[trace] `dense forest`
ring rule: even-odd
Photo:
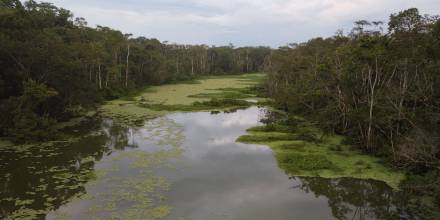
[[[90,108],[104,100],[116,98],[142,87],[192,79],[204,75],[245,73],[262,71],[264,60],[270,52],[270,47],[251,47],[235,48],[231,45],[221,47],[202,45],[179,45],[141,37],[135,38],[129,34],[125,34],[107,27],[98,26],[94,28],[88,27],[85,18],[74,18],[71,12],[48,3],[38,3],[34,1],[27,1],[23,4],[18,0],[0,0],[0,104],[0,136],[13,137],[14,141],[43,140],[52,134],[51,126],[58,121],[65,121],[84,112],[84,109]]]
[[[368,152],[389,155],[401,166],[422,166],[434,168],[440,168],[439,152],[440,92],[437,87],[440,83],[440,23],[435,16],[421,16],[417,9],[410,9],[391,16],[388,33],[384,33],[380,22],[358,21],[352,32],[347,37],[340,33],[333,37],[325,39],[317,38],[302,44],[294,44],[289,47],[279,49],[272,55],[270,64],[267,69],[270,74],[268,85],[271,94],[284,109],[295,114],[306,115],[324,128],[350,137],[350,142]]]
[[[302,115],[327,131],[345,135],[349,143],[368,153],[387,158],[396,167],[426,175],[422,177],[410,177],[406,186],[415,194],[434,195],[438,206],[440,203],[440,114],[440,21],[438,16],[421,15],[417,9],[413,8],[389,16],[388,31],[380,21],[371,22],[363,20],[355,22],[355,28],[346,36],[339,30],[334,37],[326,38],[317,38],[301,44],[293,44],[275,51],[271,56],[266,70],[269,74],[267,85],[268,91],[280,108],[294,115]]]
[[[409,178],[402,188],[416,196],[429,196],[433,214],[440,205],[440,82],[440,16],[424,15],[414,8],[391,15],[387,25],[380,21],[357,21],[352,31],[346,35],[340,30],[333,37],[312,39],[305,43],[293,44],[275,49],[264,47],[247,47],[195,45],[180,45],[142,37],[135,37],[107,27],[90,27],[84,18],[75,18],[71,12],[48,3],[38,3],[34,1],[0,0],[0,136],[5,136],[16,142],[43,141],[51,137],[54,123],[65,121],[82,114],[106,100],[115,99],[147,86],[191,80],[201,76],[258,72],[266,72],[268,76],[265,85],[267,95],[275,100],[274,106],[291,114],[303,116],[325,131],[345,136],[348,143],[367,153],[386,158],[390,165],[410,172]]]

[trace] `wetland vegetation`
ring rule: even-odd
[[[383,22],[358,21],[348,36],[341,33],[329,38],[317,38],[301,44],[292,44],[281,48],[190,45],[178,45],[130,35],[107,27],[90,28],[84,18],[74,18],[70,11],[49,4],[32,1],[0,0],[0,184],[0,219],[289,219],[436,219],[440,217],[439,120],[440,21],[437,16],[421,15],[417,9],[410,9],[391,15],[388,33],[383,32]]]

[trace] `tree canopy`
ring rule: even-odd
[[[33,0],[22,3],[17,0],[0,0],[0,113],[0,135],[16,137],[16,140],[24,141],[25,137],[43,139],[48,134],[32,135],[37,130],[46,130],[52,122],[66,120],[78,114],[79,110],[93,106],[105,99],[117,98],[136,88],[184,80],[191,80],[198,76],[214,74],[232,74],[262,71],[265,57],[270,53],[270,49],[265,47],[250,48],[235,48],[231,45],[222,47],[202,45],[183,45],[163,43],[158,40],[141,37],[134,38],[130,35],[107,27],[98,26],[94,28],[88,26],[85,18],[75,18],[70,11],[55,6],[49,3],[39,3]],[[29,85],[48,91],[55,91],[56,95],[44,97],[44,100],[34,100],[25,92]],[[48,123],[31,126],[24,130],[18,123],[33,123],[45,119]],[[23,101],[30,106],[46,106],[46,108],[34,108],[30,112],[22,110]],[[23,120],[14,120],[18,116]]]

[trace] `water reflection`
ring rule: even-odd
[[[409,214],[400,208],[404,205],[395,191],[394,193],[384,182],[362,180],[349,178],[332,179],[297,177],[291,178],[298,183],[297,187],[305,192],[314,194],[317,197],[324,197],[328,199],[328,204],[332,211],[333,216],[338,219],[414,219],[414,217],[410,218]]]
[[[140,128],[121,127],[106,119],[82,129],[77,128],[76,138],[68,142],[57,142],[23,148],[0,149],[0,218],[19,219],[29,216],[33,217],[53,219],[57,217],[56,209],[71,219],[87,219],[92,217],[142,219],[142,215],[155,216],[151,219],[171,219],[186,218],[195,220],[262,219],[415,219],[405,212],[398,195],[381,182],[350,179],[290,178],[278,167],[270,149],[266,146],[235,143],[236,138],[245,133],[247,128],[257,125],[266,118],[264,109],[253,107],[231,113],[178,113],[148,121]]]
[[[62,205],[67,203],[71,198],[86,194],[84,184],[95,178],[94,171],[95,163],[115,149],[123,149],[127,146],[127,129],[115,126],[107,122],[103,122],[101,128],[95,129],[93,125],[89,123],[85,133],[83,127],[75,129],[78,137],[74,137],[62,142],[50,142],[38,145],[16,146],[0,149],[0,219],[6,218],[13,219],[21,219],[26,217],[33,218],[43,218],[48,211],[57,209]]]
[[[193,219],[340,219],[403,219],[407,217],[393,200],[395,196],[392,190],[383,183],[373,181],[346,179],[299,178],[290,179],[278,167],[270,149],[266,146],[235,143],[236,138],[245,133],[247,128],[258,125],[261,120],[266,118],[264,109],[251,108],[246,110],[240,110],[233,114],[218,114],[214,116],[202,113],[175,114],[168,116],[179,124],[183,124],[186,139],[181,169],[177,172],[163,172],[170,180],[173,186],[167,196],[174,211],[168,219],[174,219],[180,216],[184,216]]]

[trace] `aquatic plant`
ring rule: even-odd
[[[316,177],[332,178],[349,177],[364,179],[371,179],[383,181],[395,189],[397,189],[400,182],[405,178],[404,174],[387,167],[382,163],[380,159],[372,156],[366,155],[343,144],[343,138],[336,135],[325,135],[317,129],[312,127],[302,120],[296,120],[287,123],[284,121],[248,129],[248,134],[242,136],[237,139],[238,142],[253,144],[262,144],[270,146],[273,149],[275,157],[280,167],[288,174],[293,176]]]

